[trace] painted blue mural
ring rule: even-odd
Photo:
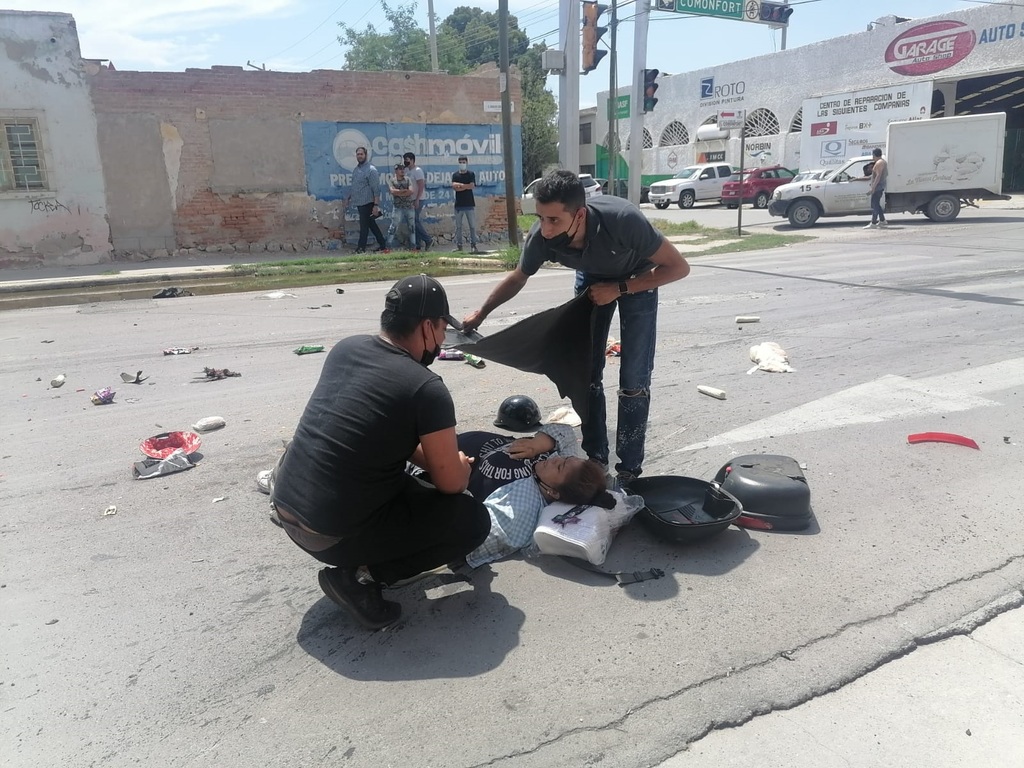
[[[496,125],[392,123],[303,122],[302,132],[308,194],[320,200],[345,199],[355,163],[355,149],[360,146],[368,147],[370,162],[381,172],[383,209],[389,212],[391,204],[386,185],[405,152],[413,152],[426,175],[427,200],[424,212],[429,220],[431,207],[454,205],[454,193],[451,187],[451,175],[458,170],[457,159],[462,154],[468,158],[470,168],[476,175],[475,194],[478,198],[505,194],[505,183],[500,126]],[[521,126],[513,126],[514,184],[517,197],[522,193],[522,171]]]

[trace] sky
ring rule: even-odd
[[[337,41],[339,20],[361,30],[370,22],[380,30],[386,26],[379,0],[97,0],[0,0],[0,9],[69,12],[75,17],[84,58],[110,59],[118,70],[181,71],[188,67],[207,68],[213,65],[253,66],[282,71],[341,68],[344,64],[344,50]],[[647,66],[668,73],[680,73],[779,51],[782,33],[760,24],[680,15],[654,11],[649,26]],[[889,14],[917,18],[973,7],[985,0],[790,0],[794,7],[787,35],[787,49],[865,30],[870,22]],[[533,42],[545,41],[552,48],[559,47],[558,0],[509,0],[510,9]],[[619,85],[630,81],[636,0],[620,1],[617,41]],[[598,92],[609,90],[609,56],[594,71],[580,78],[580,107],[595,106]],[[440,23],[455,7],[474,4],[469,0],[434,0],[435,19]],[[423,28],[427,28],[427,0],[420,1],[416,12]],[[551,76],[547,85],[558,96],[558,77]],[[496,13],[497,3],[478,6]],[[571,40],[579,45],[579,32]]]

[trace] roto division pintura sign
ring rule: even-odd
[[[451,174],[458,170],[458,156],[467,156],[470,169],[476,174],[475,196],[505,196],[505,179],[500,125],[427,125],[423,124],[303,122],[302,132],[308,194],[320,200],[340,200],[347,197],[352,171],[356,166],[355,150],[361,146],[367,148],[369,160],[381,173],[382,187],[392,177],[394,165],[401,162],[403,153],[412,152],[426,175],[427,207],[454,203],[454,193],[451,187]],[[521,193],[521,128],[515,124],[512,128],[514,183],[517,196]],[[384,187],[382,198],[385,208],[390,208],[390,199]]]

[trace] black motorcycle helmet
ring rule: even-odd
[[[541,420],[539,407],[533,399],[524,395],[514,395],[505,399],[498,408],[497,418],[493,421],[494,425],[515,432],[528,432],[533,431],[540,426]]]

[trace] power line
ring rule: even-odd
[[[343,0],[332,13],[325,18],[303,37],[291,45],[269,58],[273,59],[290,50],[306,40],[338,13],[347,3],[350,0]]]

